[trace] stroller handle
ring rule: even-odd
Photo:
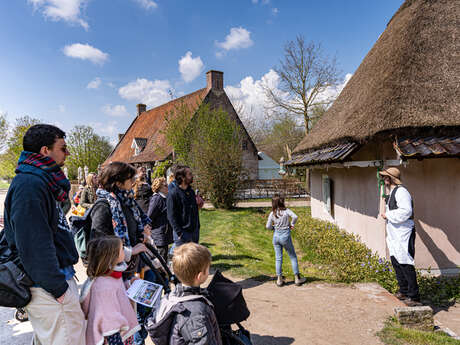
[[[143,252],[139,254],[141,260],[155,273],[157,277],[164,289],[165,293],[169,293],[171,290],[168,283],[167,282],[160,273],[154,266],[148,256]]]
[[[168,278],[172,283],[176,285],[179,282],[176,276],[172,273],[164,259],[158,252],[156,248],[149,243],[144,243],[144,244],[151,253],[159,260],[166,272],[168,276]]]

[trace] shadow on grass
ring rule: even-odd
[[[251,339],[254,345],[289,345],[293,343],[295,339],[290,337],[283,337],[285,336],[278,337],[266,335],[251,334]]]
[[[211,273],[213,274],[216,270],[220,270],[222,272],[232,269],[237,268],[243,267],[243,265],[239,264],[218,263],[217,263],[213,263],[211,267]]]
[[[215,245],[212,243],[203,242],[201,243],[200,244],[208,248],[210,248]]]
[[[260,261],[262,261],[258,258],[247,255],[227,255],[219,254],[212,257],[213,262],[214,261],[223,260],[233,260],[250,259]]]

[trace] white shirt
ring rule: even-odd
[[[289,209],[285,209],[287,210],[278,210],[276,215],[277,217],[274,216],[273,212],[271,212],[269,216],[267,221],[266,228],[272,230],[284,230],[289,229],[294,226],[297,221],[298,217],[294,212]],[[291,223],[289,219],[289,218],[291,218]]]
[[[396,191],[392,190],[390,194],[395,193],[395,197],[398,208],[393,210],[388,209],[390,208],[386,204],[387,230],[387,239],[386,239],[390,254],[390,256],[394,256],[400,264],[407,264],[414,265],[414,258],[409,254],[408,250],[409,240],[414,226],[414,222],[411,218],[413,212],[412,205],[412,200],[411,196],[406,188],[401,185]]]

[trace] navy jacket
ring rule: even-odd
[[[196,201],[195,193],[190,186],[185,190],[177,186],[175,182],[173,182],[169,185],[169,189],[167,199],[167,214],[168,220],[173,230],[174,242],[178,245],[188,242],[193,242],[198,243],[199,239],[200,222],[199,221],[198,207]]]
[[[53,196],[51,191],[43,179],[33,174],[19,173],[13,180],[8,191],[5,202],[4,218],[5,222],[5,234],[10,248],[18,254],[25,271],[36,284],[57,298],[63,295],[68,287],[65,276],[59,269],[73,265],[78,262],[78,255],[72,234],[61,224],[66,221],[64,215]]]
[[[152,221],[152,237],[154,241],[157,246],[167,246],[173,242],[173,237],[171,228],[168,221],[167,214],[167,210],[166,199],[156,192],[151,198],[147,214]]]

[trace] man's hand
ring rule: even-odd
[[[384,220],[387,220],[386,214],[384,213],[382,213],[381,216]]]
[[[67,292],[67,290],[64,294],[57,298],[56,299],[58,303],[62,304],[64,300],[65,296],[65,295]]]

